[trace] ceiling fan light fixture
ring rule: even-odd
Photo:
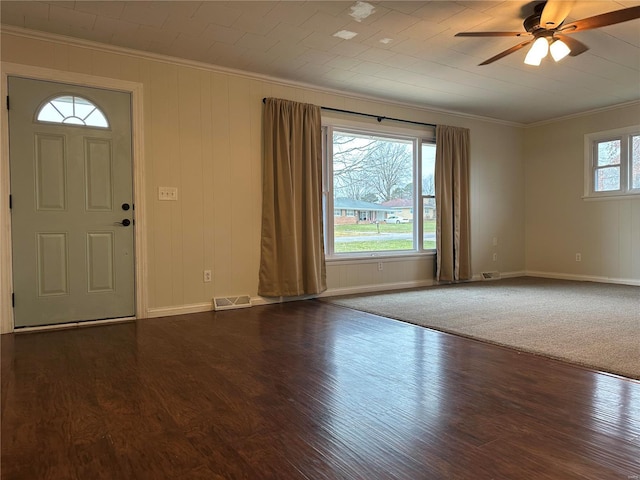
[[[525,58],[524,63],[529,65],[538,66],[540,65],[542,59],[547,55],[549,48],[549,43],[545,37],[538,37],[535,41],[527,54]]]
[[[530,35],[529,40],[513,46],[482,62],[479,66],[488,65],[533,43],[525,59],[525,63],[531,65],[540,65],[542,59],[547,55],[550,44],[557,44],[551,47],[553,56],[556,62],[568,55],[577,56],[590,49],[587,45],[566,35],[572,33],[585,30],[590,30],[630,21],[640,19],[640,5],[625,8],[581,19],[565,24],[571,9],[577,0],[548,0],[531,2],[535,4],[533,13],[525,18],[523,22],[524,32],[502,31],[484,31],[462,32],[457,33],[455,37],[520,37],[524,35]],[[554,42],[556,33],[563,41]]]
[[[561,40],[557,39],[550,45],[550,51],[551,55],[556,62],[558,62],[564,58],[571,53],[570,48]]]
[[[539,66],[541,63],[542,58],[536,57],[532,57],[529,55],[527,55],[524,61],[525,64],[533,66]]]

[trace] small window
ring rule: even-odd
[[[616,139],[607,141],[597,141],[593,144],[596,149],[594,171],[594,188],[595,192],[614,191],[620,190],[621,181],[621,139]]]
[[[640,195],[640,126],[585,135],[585,184],[584,188],[585,198],[611,197],[633,195]]]
[[[64,124],[86,126],[102,128],[108,128],[109,125],[105,115],[97,106],[87,99],[76,96],[66,95],[57,97],[47,102],[40,110],[37,116],[37,120],[41,122]]]

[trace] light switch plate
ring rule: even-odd
[[[158,199],[165,201],[177,201],[178,197],[178,189],[175,187],[158,187]]]

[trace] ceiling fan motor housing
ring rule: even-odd
[[[540,18],[541,18],[540,14],[533,14],[525,19],[523,23],[523,25],[526,31],[531,33],[535,30],[540,29]]]

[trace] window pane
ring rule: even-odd
[[[597,145],[597,166],[616,165],[620,164],[620,140],[613,140],[611,141],[599,142]]]
[[[436,148],[435,144],[422,144],[422,195],[435,195],[435,183],[434,179],[435,171],[435,156]]]
[[[90,126],[107,128],[109,126],[107,121],[105,117],[101,111],[96,108],[85,120],[86,124]]]
[[[61,123],[64,119],[63,115],[57,110],[54,107],[51,103],[47,103],[40,111],[37,118],[39,121],[50,122]]]
[[[640,189],[640,135],[631,136],[632,165],[632,188],[636,189]]]
[[[422,145],[422,180],[421,185],[423,198],[422,203],[423,227],[423,249],[435,249],[435,221],[436,217],[435,200],[435,162],[436,145],[426,143]]]
[[[409,250],[414,249],[413,238],[413,142],[370,135],[335,131],[333,137],[333,158],[334,212],[344,211],[345,215],[334,215],[334,249],[336,253],[356,253],[360,252]]]
[[[83,119],[89,115],[92,111],[96,109],[95,105],[87,100],[83,98],[79,97],[74,97],[74,115],[78,117]]]
[[[436,219],[435,198],[423,198],[423,249],[436,249]]]
[[[50,101],[42,107],[37,116],[37,121],[81,125],[104,128],[108,128],[108,122],[104,114],[90,101],[80,97],[68,96],[60,96]]]
[[[620,167],[604,167],[606,168],[597,169],[595,181],[596,191],[614,191],[620,189]]]
[[[73,104],[73,97],[69,96],[59,97],[54,99],[50,102],[65,118],[74,115]]]

